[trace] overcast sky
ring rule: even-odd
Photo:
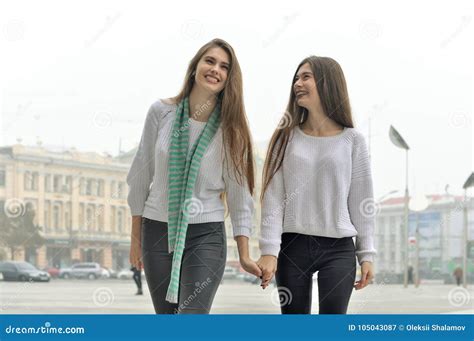
[[[23,143],[34,145],[39,138],[45,146],[74,147],[80,150],[117,154],[120,140],[124,151],[134,147],[139,140],[147,110],[155,100],[175,95],[181,86],[187,65],[199,47],[214,37],[223,38],[234,46],[243,72],[245,103],[255,142],[268,140],[285,109],[295,68],[304,57],[312,54],[332,57],[340,63],[346,76],[356,126],[368,137],[369,117],[371,122],[371,151],[376,195],[380,196],[392,190],[404,190],[405,152],[393,146],[388,138],[389,125],[394,125],[410,146],[410,190],[426,194],[443,193],[446,184],[450,184],[450,192],[459,194],[463,183],[473,169],[472,93],[473,27],[472,8],[469,1],[451,2],[446,5],[437,5],[433,2],[417,2],[343,1],[173,1],[78,1],[74,4],[62,1],[14,1],[0,4],[1,84],[0,145],[11,145],[21,138]]]

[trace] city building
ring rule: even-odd
[[[463,230],[464,226],[463,213],[464,197],[445,194],[443,195],[430,195],[426,197],[428,205],[423,211],[417,212],[409,211],[409,230],[408,239],[409,261],[408,265],[415,267],[416,263],[416,247],[419,243],[419,257],[420,277],[435,277],[440,274],[451,275],[454,268],[462,264],[463,250]],[[377,206],[375,246],[378,252],[375,263],[375,272],[381,274],[403,274],[406,265],[405,260],[404,227],[404,197],[394,197],[382,201]],[[466,203],[468,210],[468,228],[470,239],[474,238],[474,198],[469,197]],[[419,230],[419,240],[416,240],[416,229],[417,225]],[[470,269],[473,265],[472,260],[470,260]]]
[[[46,240],[46,244],[37,249],[30,250],[19,247],[12,257],[17,260],[26,260],[41,268],[48,266],[66,267],[76,262],[97,262],[106,268],[120,269],[129,267],[129,256],[131,221],[130,211],[126,200],[128,191],[126,177],[136,149],[131,150],[118,156],[103,155],[93,152],[80,152],[74,149],[58,149],[17,144],[0,148],[0,208],[21,213],[30,204],[36,212],[34,222],[42,228],[41,234]],[[228,264],[238,266],[238,253],[236,243],[233,238],[231,221],[228,212],[226,218]],[[259,255],[257,235],[260,207],[256,199],[256,212],[253,224],[254,232],[250,242],[250,254],[255,260]],[[10,248],[3,247],[0,256],[10,259]],[[256,170],[257,187],[254,193],[259,193],[260,170]],[[262,160],[257,151],[257,166],[262,164]]]
[[[20,261],[25,259],[41,268],[48,266],[66,267],[77,261],[98,262],[104,267],[115,268],[129,267],[128,258],[131,218],[126,200],[127,188],[125,180],[129,165],[109,155],[100,155],[96,153],[79,152],[75,149],[61,150],[48,149],[41,146],[27,146],[17,144],[0,148],[0,207],[5,210],[24,210],[27,205],[31,205],[35,211],[35,223],[42,227],[42,235],[47,240],[43,246],[35,250],[18,249],[12,257]],[[7,259],[11,257],[7,247],[4,251]]]

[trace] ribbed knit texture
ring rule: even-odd
[[[374,247],[375,207],[369,156],[364,136],[354,128],[346,128],[338,135],[327,137],[314,137],[305,133],[297,126],[292,132],[284,157],[283,165],[273,177],[265,194],[262,209],[260,248],[263,255],[279,255],[281,240],[281,233],[292,232],[310,235],[338,238],[356,236],[356,254],[360,264],[364,261],[373,261],[376,251]]]
[[[129,191],[127,200],[133,216],[142,216],[156,221],[168,222],[168,170],[169,148],[176,109],[176,105],[166,104],[159,100],[154,103],[148,111],[140,142],[127,177]],[[189,224],[224,221],[225,206],[220,197],[221,192],[227,192],[227,200],[234,236],[242,235],[250,237],[252,230],[252,218],[254,211],[254,203],[246,182],[239,184],[235,178],[234,173],[225,167],[222,131],[220,126],[202,158],[190,204]],[[206,123],[190,119],[189,134],[189,146],[193,145]]]

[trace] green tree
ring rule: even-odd
[[[26,203],[26,205],[22,205],[20,212],[22,214],[5,214],[5,211],[0,212],[0,240],[6,247],[10,248],[11,254],[12,260],[16,251],[22,248],[26,250],[31,249],[36,249],[40,247],[45,243],[45,239],[42,237],[41,232],[42,228],[38,225],[34,223],[35,211],[31,203]]]

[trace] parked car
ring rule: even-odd
[[[60,269],[59,277],[64,279],[73,278],[86,278],[88,279],[107,278],[110,276],[107,270],[103,268],[97,263],[90,262],[88,263],[78,263],[74,264],[71,268],[66,268]]]
[[[55,278],[59,277],[60,269],[56,267],[46,267],[42,270],[49,274],[51,278]]]
[[[108,273],[108,277],[111,278],[117,278],[117,271],[114,271],[116,270],[110,268],[104,267],[104,268]]]
[[[133,275],[133,271],[132,271],[128,268],[129,269],[125,268],[118,272],[117,277],[119,279],[132,279]]]
[[[223,279],[234,279],[236,278],[238,273],[237,269],[229,266],[226,266],[224,270]]]
[[[4,261],[0,263],[0,271],[5,281],[37,281],[50,282],[50,275],[46,272],[38,269],[30,263],[23,261]]]

